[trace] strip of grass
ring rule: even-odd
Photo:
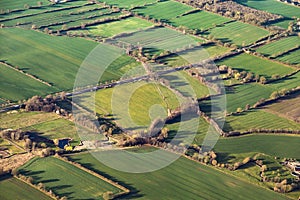
[[[236,21],[224,25],[224,26],[217,27],[212,29],[208,31],[208,34],[224,42],[228,42],[233,43],[239,46],[242,46],[251,44],[260,39],[268,35],[269,33],[267,30],[248,24]]]
[[[194,13],[193,13],[175,18],[171,20],[170,20],[173,25],[178,26],[184,26],[190,29],[192,29],[205,30],[213,27],[217,25],[222,24],[226,22],[229,22],[231,19],[220,16],[216,14],[211,13],[204,11],[199,11]]]
[[[132,8],[138,6],[142,6],[149,3],[153,3],[157,1],[158,0],[142,0],[144,1],[136,0],[105,0],[105,1],[107,4],[116,6],[122,8]]]
[[[58,92],[58,88],[48,86],[38,81],[12,69],[4,65],[0,64],[0,72],[1,70],[0,77],[1,82],[0,93],[0,97],[6,99],[13,101],[16,101],[26,99],[34,95],[45,95],[48,93]]]
[[[101,174],[105,174],[108,176],[113,177],[123,184],[132,187],[132,193],[125,198],[146,199],[183,199],[226,199],[251,199],[255,198],[264,199],[285,199],[284,197],[278,194],[248,183],[223,173],[210,167],[208,167],[182,157],[167,167],[154,172],[139,174],[125,173],[109,168],[101,163],[89,154],[73,155],[71,159]],[[112,155],[111,159],[118,155],[113,151],[111,152],[105,152],[108,156]],[[146,160],[143,162],[151,162],[156,163],[155,159],[164,159],[164,157],[154,158],[150,161]],[[136,149],[136,152],[143,152],[143,149]],[[126,163],[131,162],[127,160]]]
[[[290,120],[281,117],[275,114],[270,113],[263,110],[251,110],[238,115],[235,115],[226,117],[226,122],[223,129],[226,131],[245,131],[256,128],[259,129],[279,129],[296,130],[300,130],[300,124]]]
[[[149,16],[149,17],[161,20],[169,20],[183,14],[188,11],[191,11],[193,8],[184,4],[174,1],[162,1],[164,2],[159,2],[155,4],[141,8],[133,9],[133,12],[136,12],[145,16]]]
[[[266,59],[260,58],[252,55],[246,54],[239,54],[239,55],[228,58],[218,62],[218,64],[223,64],[231,67],[234,69],[241,71],[251,72],[255,74],[257,74],[261,76],[265,76],[267,78],[271,78],[271,76],[276,74],[281,75],[285,75],[295,71],[294,68],[285,65],[270,61]]]
[[[15,178],[5,177],[0,180],[0,199],[5,200],[17,199],[28,200],[37,200],[35,199],[44,200],[49,200],[53,199],[51,198],[27,184]]]
[[[273,42],[272,42],[257,49],[256,51],[265,55],[275,57],[275,56],[287,51],[298,46],[300,46],[300,37],[296,36],[292,36]]]
[[[291,89],[295,88],[299,86],[300,76],[300,72],[299,72],[294,75],[291,76],[271,83],[266,85],[267,87],[271,87],[274,90],[281,91],[279,90],[286,89]]]
[[[56,194],[60,196],[65,196],[69,199],[70,198],[83,199],[96,199],[101,198],[103,193],[107,191],[110,191],[114,193],[120,192],[120,190],[112,185],[68,163],[56,158],[52,157],[48,157],[46,158],[36,158],[30,161],[20,168],[19,169],[20,173],[28,176],[32,176],[34,180],[34,183],[43,183],[48,190],[50,189]]]

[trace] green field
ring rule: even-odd
[[[272,75],[276,75],[277,74],[282,76],[290,73],[294,71],[295,71],[295,69],[286,65],[280,64],[272,61],[247,54],[239,54],[239,55],[232,57],[228,58],[218,62],[217,64],[223,65],[223,64],[231,67],[241,72],[241,71],[252,72],[252,73],[257,75],[264,76],[267,78],[271,78]]]
[[[87,33],[91,34],[96,36],[109,37],[122,33],[127,33],[132,32],[152,26],[152,23],[149,22],[145,20],[135,17],[132,17],[118,21],[107,23],[102,24],[95,26],[88,27]]]
[[[253,128],[262,129],[279,129],[296,130],[300,130],[300,124],[290,120],[284,118],[272,113],[267,112],[263,110],[252,110],[238,115],[234,115],[226,117],[226,122],[223,129],[226,131],[245,131],[249,130]]]
[[[27,99],[32,96],[35,95],[44,95],[48,93],[52,93],[59,90],[58,89],[58,88],[48,86],[34,79],[12,69],[2,64],[0,64],[0,72],[1,70],[0,77],[1,83],[0,94],[0,98],[2,98],[10,100],[13,102],[15,102],[19,100]]]
[[[143,6],[144,4],[153,3],[154,3],[158,0],[142,0],[144,1],[138,0],[101,0],[101,2],[105,2],[110,5],[116,6],[122,8],[132,8],[138,6]]]
[[[225,26],[220,26],[212,29],[207,32],[207,34],[211,35],[215,38],[220,40],[224,42],[228,42],[233,43],[239,46],[242,46],[251,44],[260,39],[268,35],[269,33],[267,30],[248,24],[236,21],[223,25]]]
[[[162,1],[164,2],[159,2],[155,4],[148,6],[140,8],[134,9],[132,11],[143,15],[146,16],[164,21],[168,21],[171,19],[181,15],[189,11],[193,10],[193,8],[184,4],[174,1]]]
[[[6,150],[9,154],[10,155],[16,154],[19,153],[24,153],[25,151],[17,147],[7,140],[0,138],[0,149],[5,149],[5,152]]]
[[[155,114],[160,113],[162,117],[166,117],[167,112],[167,108],[174,109],[178,107],[179,103],[177,99],[175,94],[171,93],[173,92],[161,85],[149,82],[135,82],[137,83],[124,84],[114,88],[105,89],[97,91],[95,97],[95,109],[97,113],[102,114],[114,114],[116,118],[116,122],[122,127],[135,129],[146,128],[146,126],[150,125],[151,115],[151,111]],[[89,94],[84,94],[76,100],[79,104],[88,109],[93,111],[93,95]],[[154,105],[158,106],[159,104],[164,110],[157,110],[153,107]],[[131,118],[135,125],[130,122]],[[163,95],[166,98],[163,101]],[[151,117],[159,117],[154,115]]]
[[[154,28],[148,29],[131,34],[126,36],[116,37],[116,39],[126,43],[130,43],[130,44],[142,46],[143,48],[150,49],[155,53],[158,54],[162,52],[163,51],[167,51],[176,50],[179,48],[187,47],[191,44],[195,45],[198,44],[196,40],[196,38],[185,35],[182,34],[176,31],[167,28],[163,28],[157,27],[159,28]]]
[[[207,166],[199,164],[195,162],[182,157],[169,166],[158,171],[148,173],[138,174],[126,173],[114,170],[104,165],[89,154],[81,154],[79,155],[71,156],[71,159],[101,174],[105,174],[119,181],[125,186],[130,186],[132,191],[130,195],[125,198],[131,199],[171,199],[222,199],[253,199],[257,198],[262,199],[285,199],[283,196],[259,187],[248,183]],[[112,152],[105,152],[109,155],[109,153],[114,154],[113,150]],[[144,148],[137,150],[143,152]],[[151,161],[155,163],[155,159]],[[146,162],[151,162],[146,160]]]
[[[214,148],[217,152],[230,154],[233,153],[244,153],[255,152],[262,153],[273,156],[277,156],[282,158],[286,157],[287,158],[293,158],[300,159],[299,151],[298,149],[298,145],[300,141],[300,137],[298,136],[271,135],[260,134],[262,135],[254,134],[256,135],[248,135],[239,137],[225,138],[221,138],[217,143]]]
[[[184,26],[190,29],[192,29],[205,30],[213,27],[216,25],[222,24],[226,22],[229,22],[231,19],[220,16],[219,15],[204,11],[200,11],[193,13],[175,18],[169,21],[175,26]]]
[[[42,2],[43,5],[46,5],[50,3],[49,1],[45,0],[26,0],[28,1],[20,0],[13,0],[15,1],[7,0],[1,0],[0,4],[0,8],[4,10],[7,9],[13,10],[18,9],[24,9],[24,5],[27,4],[30,6],[38,6],[38,2]]]
[[[212,45],[205,45],[203,46],[202,46],[180,52],[176,54],[171,54],[170,56],[164,57],[161,59],[159,59],[159,62],[174,67],[198,63],[206,59],[212,58],[229,52],[231,50],[222,46]]]
[[[258,48],[256,51],[265,55],[275,57],[289,50],[300,46],[300,37],[296,36],[292,36],[273,42],[272,42],[263,46]]]
[[[75,77],[79,67],[88,54],[98,45],[102,45],[95,42],[88,41],[83,39],[63,37],[51,36],[30,30],[25,30],[17,28],[13,28],[11,29],[1,29],[1,42],[7,44],[0,47],[0,51],[2,52],[1,59],[5,60],[9,63],[43,80],[53,84],[53,85],[61,90],[68,90],[73,88]],[[127,71],[139,64],[134,59],[124,55],[110,64],[101,78],[101,81],[116,80],[120,78],[124,71]],[[106,45],[105,48],[101,48],[101,52],[96,52],[106,56],[108,59],[121,51],[118,48]],[[103,70],[106,65],[106,60],[101,60],[102,63],[90,66],[90,70]],[[97,81],[101,77],[95,77]]]
[[[2,177],[0,180],[0,199],[3,200],[19,199],[26,200],[37,200],[35,199],[44,200],[49,200],[53,199],[51,198],[27,184],[15,178],[6,177]]]
[[[300,49],[297,49],[297,50],[290,52],[281,56],[277,57],[278,60],[288,63],[298,65],[300,64]]]
[[[101,199],[103,193],[107,191],[111,191],[114,193],[120,192],[120,190],[109,183],[102,180],[68,163],[56,158],[52,157],[45,158],[36,158],[30,161],[23,166],[19,168],[21,174],[23,174],[26,176],[32,176],[35,183],[42,182],[48,190],[50,189],[56,194],[60,196],[65,196],[69,199],[90,199]]]

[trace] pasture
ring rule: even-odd
[[[186,27],[190,29],[206,30],[207,29],[212,28],[217,25],[223,24],[223,23],[231,21],[231,19],[223,17],[219,15],[204,11],[197,11],[197,12],[186,15],[185,15],[171,19],[170,22],[173,24],[171,25],[178,26],[176,27],[182,26]]]
[[[241,72],[241,71],[252,72],[253,74],[263,76],[267,78],[267,79],[272,77],[272,75],[276,75],[277,74],[282,76],[290,73],[294,71],[295,71],[295,69],[286,65],[277,63],[266,59],[247,54],[239,54],[239,55],[224,59],[218,62],[217,64],[230,66],[232,68],[237,70]]]
[[[281,56],[277,57],[278,60],[284,62],[291,64],[298,65],[300,64],[300,56],[299,58],[300,53],[300,49],[296,49],[298,50],[295,50]]]
[[[266,37],[269,33],[267,30],[248,24],[236,21],[208,30],[210,31],[206,32],[207,35],[211,35],[215,38],[220,40],[223,42],[227,42],[235,44],[239,46],[242,46],[249,45],[264,37]]]
[[[69,199],[85,199],[89,198],[94,199],[100,199],[105,191],[110,191],[117,194],[120,190],[109,183],[80,169],[75,166],[54,157],[48,157],[46,158],[35,158],[19,168],[20,173],[26,176],[30,176],[34,178],[34,183],[43,183],[48,190],[50,189],[56,194],[60,196],[65,196]]]
[[[162,1],[164,2],[159,2],[155,4],[134,9],[132,11],[142,15],[145,16],[149,16],[150,18],[154,18],[160,20],[168,22],[171,19],[179,16],[189,11],[193,10],[193,8],[187,5],[174,1]]]
[[[252,135],[247,135],[238,137],[224,138],[220,138],[214,148],[215,151],[221,155],[231,154],[233,153],[237,154],[253,152],[259,153],[263,153],[274,157],[276,156],[282,158],[293,158],[300,159],[299,151],[298,149],[298,145],[300,141],[300,136],[277,135],[257,134]]]
[[[286,199],[281,195],[249,183],[215,169],[195,162],[182,157],[167,167],[154,172],[139,174],[125,173],[109,168],[101,163],[89,154],[81,154],[70,156],[71,159],[101,174],[105,174],[109,177],[113,178],[124,185],[130,187],[132,192],[125,198],[146,199],[182,199],[182,197],[189,199],[197,199],[201,198],[206,199],[222,199],[226,198],[241,199],[251,199],[255,198],[264,199]],[[136,152],[152,151],[153,149],[138,148]],[[145,160],[142,162],[151,163],[156,163],[155,158],[152,160]],[[115,157],[114,151],[105,153],[109,156]],[[160,157],[159,159],[164,159],[164,157]],[[118,158],[122,160],[122,157]]]
[[[127,43],[140,46],[144,48],[145,49],[151,49],[153,50],[153,54],[158,54],[162,52],[163,51],[172,51],[182,48],[187,47],[192,44],[197,45],[198,43],[196,39],[196,38],[188,36],[168,28],[156,27],[158,28],[152,28],[141,31],[135,32],[129,35],[121,36],[116,37],[117,40]]]
[[[38,190],[23,182],[17,179],[12,177],[7,176],[5,177],[1,177],[0,182],[0,199],[3,200],[19,199],[26,200],[37,200],[35,199],[44,200],[49,200],[53,199]]]
[[[109,37],[122,33],[127,33],[132,32],[152,26],[152,23],[149,22],[145,20],[135,17],[132,17],[118,21],[107,23],[101,24],[96,26],[92,26],[87,28],[87,33],[88,33],[92,35],[104,37]]]
[[[18,100],[22,100],[27,99],[32,96],[35,95],[46,95],[46,94],[55,92],[60,91],[55,87],[51,87],[40,82],[30,77],[29,77],[22,73],[16,71],[2,64],[0,64],[0,72],[1,70],[0,76],[1,84],[0,93],[0,97],[9,100],[13,102],[17,102]]]
[[[75,38],[51,36],[31,30],[25,30],[18,28],[13,28],[9,29],[1,29],[2,42],[6,44],[1,46],[0,50],[2,53],[1,58],[16,67],[19,66],[20,69],[41,79],[51,84],[60,90],[69,90],[74,87],[74,82],[77,72],[83,61],[92,50],[98,45],[100,53],[109,59],[122,51],[118,48],[106,45],[105,47],[98,43],[79,38]],[[102,60],[96,66],[95,64],[90,66],[90,70],[105,71],[100,81],[103,82],[111,80],[116,80],[120,78],[124,71],[127,71],[138,66],[138,64],[134,59],[124,55],[120,57],[112,63],[105,69],[107,63],[106,60]],[[97,80],[101,77],[96,77],[92,80]],[[87,84],[91,84],[88,80]]]
[[[223,128],[226,131],[246,131],[254,128],[261,129],[273,129],[271,130],[277,129],[296,130],[300,130],[300,124],[272,113],[268,112],[264,110],[259,109],[257,110],[252,110],[236,115],[234,115],[226,117],[226,122]]]
[[[212,45],[205,45],[197,47],[191,49],[185,50],[181,52],[164,57],[158,60],[161,63],[174,67],[182,66],[185,65],[198,63],[204,60],[218,56],[229,52],[231,50],[228,48],[226,48],[222,46]]]
[[[259,47],[256,51],[263,54],[264,55],[274,57],[276,57],[287,51],[296,47],[300,47],[300,37],[296,36],[292,36],[290,37],[284,38],[270,43],[263,46]]]

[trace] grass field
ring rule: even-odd
[[[270,113],[263,110],[252,110],[238,115],[234,115],[226,117],[226,122],[223,129],[226,131],[246,131],[255,128],[260,129],[258,128],[269,129],[279,129],[296,130],[300,130],[300,124],[290,120],[286,119],[275,114]]]
[[[298,149],[298,145],[300,141],[300,137],[298,136],[271,135],[261,135],[255,134],[257,135],[249,135],[238,137],[226,138],[222,138],[218,140],[218,142],[214,148],[217,152],[230,154],[234,152],[235,153],[241,153],[258,152],[273,156],[277,156],[282,158],[286,157],[287,158],[293,158],[300,159],[299,151]]]
[[[296,36],[292,36],[273,42],[258,48],[256,51],[265,55],[275,57],[289,50],[298,46],[300,46],[300,37]]]
[[[21,148],[18,148],[10,142],[7,140],[3,140],[5,139],[0,138],[0,149],[6,149],[6,151],[8,151],[10,155],[16,154],[19,153],[23,153],[26,151],[19,149]]]
[[[15,178],[7,177],[2,177],[0,180],[0,199],[3,200],[19,199],[26,200],[37,200],[35,199],[44,200],[49,200],[53,199],[51,198],[27,184]]]
[[[58,91],[58,88],[48,86],[34,79],[14,70],[2,64],[0,64],[0,72],[1,70],[0,76],[1,84],[0,93],[0,97],[6,99],[10,100],[13,102],[15,102],[19,100],[27,99],[32,96],[35,95],[43,95],[54,92]]]
[[[137,83],[124,84],[114,88],[110,88],[97,91],[95,98],[95,109],[97,113],[102,114],[114,114],[114,117],[116,117],[116,121],[120,126],[124,128],[137,129],[145,128],[150,125],[150,121],[152,117],[159,117],[157,116],[152,116],[151,111],[155,113],[152,114],[156,114],[160,113],[160,117],[166,117],[167,112],[167,108],[174,109],[178,107],[179,103],[175,95],[170,90],[165,87],[161,85],[149,82],[150,83],[142,82],[135,82]],[[89,110],[93,110],[93,95],[89,94],[84,94],[78,100],[81,105]],[[163,110],[157,110],[157,107],[151,107],[153,106],[162,106]],[[163,95],[166,98],[163,101]],[[132,119],[133,123],[129,121]]]
[[[46,158],[36,158],[30,161],[20,168],[19,169],[21,174],[28,176],[32,176],[35,183],[42,182],[48,190],[50,189],[56,194],[61,196],[65,196],[69,199],[101,199],[103,193],[107,191],[111,191],[114,193],[120,192],[119,189],[104,181],[70,164],[56,158],[52,157],[48,157]]]
[[[53,84],[53,85],[61,90],[68,90],[73,88],[75,77],[79,67],[88,54],[98,45],[100,44],[82,39],[76,38],[50,36],[30,30],[25,30],[17,28],[10,29],[1,29],[1,42],[7,44],[7,45],[0,47],[2,53],[1,58],[27,72],[43,80]],[[127,71],[139,64],[134,59],[127,56],[122,56],[109,65],[108,69],[104,73],[100,81],[115,80],[119,79],[123,73],[122,71]],[[120,49],[106,45],[105,48],[101,48],[101,52],[96,52],[104,55],[108,58],[120,52]],[[104,70],[106,60],[102,60],[96,65],[91,65],[89,70]],[[101,77],[96,77],[97,81]]]
[[[292,64],[299,65],[300,63],[300,56],[299,58],[300,53],[300,49],[297,49],[297,50],[290,52],[281,56],[277,57],[278,60]]]
[[[145,20],[135,17],[129,17],[131,18],[127,18],[120,21],[110,22],[111,23],[106,23],[95,26],[88,27],[88,33],[93,35],[105,37],[109,37],[122,33],[127,33],[132,32],[137,30],[146,28],[152,26],[152,23],[149,22]]]
[[[285,199],[283,196],[243,181],[214,169],[197,163],[182,157],[177,160],[169,166],[158,171],[140,174],[134,174],[117,171],[106,166],[101,163],[89,154],[83,154],[79,155],[71,156],[72,159],[93,170],[101,174],[105,174],[117,180],[125,186],[131,187],[132,193],[125,198],[146,199],[198,199],[250,199],[256,198],[263,199]],[[145,151],[144,148],[136,150],[139,151]],[[112,154],[115,152],[105,152]],[[155,162],[155,159],[151,162]],[[149,162],[146,159],[145,162]]]
[[[229,22],[231,19],[220,16],[219,15],[204,11],[200,11],[193,13],[175,18],[169,21],[175,26],[184,26],[190,29],[192,29],[205,30],[213,27],[216,25],[222,24],[226,22]]]
[[[195,38],[185,35],[173,30],[165,28],[153,28],[145,30],[138,32],[136,32],[130,35],[118,37],[116,37],[116,39],[121,41],[135,45],[139,45],[145,48],[153,49],[154,53],[159,54],[160,52],[168,50],[169,51],[173,50],[177,50],[179,48],[187,47],[191,44],[195,44],[194,45],[198,44]]]
[[[132,11],[143,15],[146,16],[164,21],[168,21],[171,19],[181,15],[189,11],[193,10],[193,8],[184,4],[174,1],[162,1],[164,2],[159,2],[155,4],[148,6],[140,8],[134,9]]]
[[[242,46],[251,44],[260,39],[268,35],[269,33],[267,30],[248,24],[236,21],[237,22],[232,22],[219,27],[214,28],[208,31],[207,34],[211,35],[216,38],[224,42],[228,42],[233,43],[239,46]]]
[[[141,6],[145,4],[152,3],[156,2],[158,0],[142,0],[144,1],[136,0],[104,0],[100,1],[102,2],[106,2],[107,4],[116,6],[122,8],[132,8],[137,6]]]
[[[3,9],[8,9],[12,10],[17,9],[24,9],[24,5],[27,4],[30,6],[38,6],[38,2],[42,2],[43,6],[44,5],[50,4],[50,2],[46,0],[28,0],[25,2],[22,0],[13,0],[15,1],[7,0],[1,0],[0,4],[0,8]]]
[[[280,116],[283,116],[287,118],[292,120],[296,120],[300,121],[300,100],[299,102],[300,96],[300,92],[297,93],[292,95],[291,95],[287,98],[283,100],[281,100],[273,104],[265,106],[266,109],[271,112]]]
[[[164,57],[158,61],[160,62],[168,65],[174,67],[190,64],[198,63],[206,59],[216,57],[216,56],[224,54],[230,51],[230,49],[221,46],[213,45],[203,45],[205,46],[198,47],[180,52],[179,53],[170,55],[171,56]]]
[[[267,78],[271,78],[271,76],[276,74],[281,75],[285,75],[295,71],[295,69],[286,65],[280,64],[272,61],[247,54],[239,54],[239,55],[232,57],[228,58],[218,62],[217,64],[223,64],[231,67],[241,72],[241,71],[252,72],[252,73],[257,75],[264,76]]]

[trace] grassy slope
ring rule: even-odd
[[[8,67],[4,65],[0,64],[0,72],[1,70],[0,76],[1,84],[0,93],[0,97],[6,99],[13,101],[16,101],[26,99],[34,95],[43,95],[57,91],[58,91],[58,89],[53,87],[50,87],[34,79],[27,76]]]
[[[265,86],[270,87],[275,90],[289,89],[296,88],[298,85],[299,87],[300,76],[300,72],[299,72],[294,75],[281,80],[275,81],[270,83]]]
[[[44,200],[49,200],[53,199],[47,196],[43,193],[39,191],[25,183],[15,178],[2,178],[2,181],[0,178],[0,199],[3,200],[19,199],[26,200],[37,200],[35,199]]]
[[[214,37],[223,41],[233,43],[237,45],[247,45],[253,43],[263,37],[267,36],[269,33],[267,30],[248,24],[236,21],[237,22],[232,22],[227,24],[223,26],[214,28],[209,31],[209,34],[214,36]]]
[[[183,158],[180,158],[169,166],[158,171],[148,173],[140,174],[123,173],[112,169],[102,164],[89,154],[82,154],[80,155],[72,156],[72,159],[100,173],[104,173],[116,179],[123,184],[134,188],[132,194],[124,198],[149,199],[183,199],[232,199],[251,199],[255,198],[264,199],[284,199],[283,197],[275,193],[258,187],[230,176],[214,169]]]
[[[240,71],[245,71],[249,72],[270,78],[271,76],[275,74],[284,75],[292,72],[295,71],[294,69],[285,65],[281,64],[257,57],[252,55],[246,54],[241,54],[236,56],[217,62],[219,63],[217,64],[224,64],[229,66]]]
[[[142,0],[144,1],[136,0],[106,0],[102,0],[102,2],[106,2],[109,5],[113,5],[117,6],[121,8],[131,8],[137,6],[141,6],[147,3],[153,3],[157,1],[155,0]]]
[[[279,56],[277,59],[284,62],[288,62],[287,63],[299,65],[300,63],[300,56],[299,58],[300,53],[300,49],[294,51],[287,53],[289,54],[284,54],[283,56]]]
[[[111,191],[114,193],[121,191],[119,189],[104,181],[74,166],[70,164],[56,158],[52,157],[45,158],[39,158],[31,160],[19,169],[21,173],[27,176],[32,176],[35,183],[41,182],[45,185],[47,189],[51,189],[55,193],[61,196],[65,196],[68,198],[87,199],[87,198],[96,199],[101,198],[103,193],[107,191]]]

